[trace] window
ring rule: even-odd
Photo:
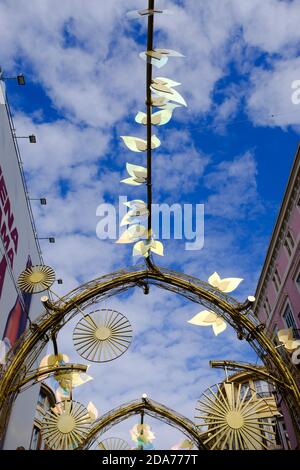
[[[288,329],[289,328],[297,329],[297,328],[293,315],[291,308],[289,304],[287,304],[283,316],[283,318]]]
[[[269,385],[268,383],[264,381],[259,379],[260,380],[255,380],[254,383],[255,389],[258,396],[258,398],[269,397],[267,396],[272,396],[272,394],[270,390]]]
[[[288,231],[286,237],[284,244],[285,247],[289,256],[291,256],[293,249],[295,245],[292,235],[290,231]]]
[[[271,313],[271,308],[268,298],[266,297],[264,305],[264,309],[266,313],[267,317],[269,317]]]
[[[279,274],[277,269],[275,269],[274,274],[272,279],[273,281],[273,283],[275,287],[276,292],[278,292],[279,291],[281,282]]]
[[[273,431],[274,433],[274,428],[272,425],[272,420],[269,418],[260,418],[258,419],[261,424],[259,425],[262,438],[262,444],[267,447],[272,447],[277,444],[276,440],[276,436],[274,436]]]
[[[248,383],[243,383],[241,386],[240,392],[240,396],[241,400],[247,401],[251,399],[252,395],[251,390]]]
[[[38,400],[38,405],[42,408],[44,408],[45,407],[46,397],[45,393],[42,391],[41,390]]]
[[[291,252],[292,253],[290,248],[286,240],[285,239],[284,246],[285,247],[289,257],[291,256]]]
[[[31,441],[30,448],[32,450],[39,450],[41,447],[41,442],[42,442],[40,430],[37,426],[34,426],[33,429]]]
[[[50,403],[48,398],[46,394],[42,391],[40,393],[38,400],[38,405],[44,410],[46,410],[50,408]]]
[[[273,329],[272,332],[271,338],[274,344],[277,346],[280,344],[278,338],[278,326],[279,325],[275,324]]]
[[[292,249],[293,249],[295,244],[294,241],[294,240],[290,231],[288,231],[286,238],[288,242]]]
[[[296,284],[299,290],[300,290],[300,270],[296,278]]]
[[[298,339],[300,336],[300,331],[297,327],[291,308],[289,304],[287,304],[287,305],[284,312],[283,317],[284,320],[287,328],[292,328],[294,337]]]

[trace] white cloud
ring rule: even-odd
[[[299,45],[300,38],[300,34],[298,26],[298,20],[300,13],[300,5],[298,1],[263,0],[263,2],[259,0],[251,0],[251,2],[233,0],[231,2],[237,22],[241,24],[243,28],[243,33],[246,43],[259,48],[269,53],[287,53],[296,52],[296,46]]]
[[[254,70],[251,76],[251,87],[248,93],[248,111],[250,117],[256,125],[263,125],[273,127],[277,126],[284,127],[291,125],[296,126],[300,124],[300,118],[299,105],[294,104],[292,100],[292,94],[296,91],[292,89],[292,83],[296,80],[300,80],[300,58],[295,59],[279,60],[274,63],[272,68],[268,70],[261,68]]]
[[[178,202],[177,193],[179,187],[181,196],[195,191],[210,160],[210,157],[197,150],[194,145],[192,136],[188,132],[171,130],[173,131],[166,131],[162,144],[165,148],[162,155],[160,149],[156,150],[153,156],[154,168],[154,174],[153,179],[155,187],[162,192],[170,195],[173,202]]]
[[[206,188],[214,193],[207,198],[206,211],[209,215],[238,220],[250,217],[255,213],[262,210],[262,205],[257,190],[256,175],[257,171],[256,164],[253,154],[247,153],[230,161],[224,161],[219,164],[209,173],[204,178]]]

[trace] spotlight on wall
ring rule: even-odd
[[[16,139],[29,139],[29,142],[34,144],[37,143],[37,140],[35,135],[30,135],[28,136],[15,136]]]
[[[50,244],[51,243],[54,244],[55,242],[55,238],[53,237],[37,237],[38,240],[48,240]]]
[[[29,142],[32,143],[36,143],[37,142],[36,137],[35,135],[30,135],[29,138]]]
[[[17,76],[17,81],[19,86],[24,86],[25,84],[25,78],[23,74],[21,74]]]
[[[19,86],[24,86],[25,84],[25,78],[23,74],[18,75],[15,77],[6,77],[1,74],[1,69],[0,72],[0,79],[3,80],[17,80],[17,82]]]
[[[47,201],[46,198],[29,198],[31,202],[32,201],[39,201],[41,205],[47,205]]]

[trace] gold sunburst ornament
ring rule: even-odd
[[[28,268],[21,273],[18,279],[18,286],[23,292],[33,294],[39,293],[50,288],[55,280],[55,272],[51,267],[43,265],[35,265]]]
[[[130,323],[126,317],[117,311],[108,309],[100,309],[86,315],[79,321],[74,330],[73,335],[73,339],[76,350],[83,358],[93,362],[108,362],[115,359],[123,354],[128,348],[131,342],[132,336],[132,328]]]
[[[84,440],[88,433],[91,422],[91,418],[87,409],[80,403],[75,401],[74,401],[66,400],[57,404],[46,413],[42,423],[41,431],[45,442],[52,450],[72,450],[77,448]]]
[[[101,450],[116,450],[120,451],[125,450],[130,450],[130,446],[125,440],[115,437],[105,439],[98,444],[98,449]]]
[[[196,409],[197,413],[195,417],[197,426],[203,431],[204,435],[203,442],[212,450],[223,450],[227,449],[232,450],[266,450],[275,446],[275,434],[274,430],[275,424],[271,418],[278,414],[265,399],[261,398],[247,387],[243,387],[239,384],[227,382],[215,385],[206,390],[197,403]]]

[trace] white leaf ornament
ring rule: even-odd
[[[128,178],[121,180],[121,182],[127,184],[137,186],[144,184],[147,180],[147,168],[141,166],[128,163],[127,162],[126,167],[127,171],[130,176],[130,178]]]
[[[221,279],[218,273],[216,272],[209,277],[208,281],[210,285],[216,288],[225,293],[229,293],[235,290],[243,280],[242,278],[227,278]]]
[[[201,326],[212,326],[214,334],[217,336],[218,335],[225,330],[227,326],[226,323],[223,318],[219,316],[215,313],[211,311],[205,310],[203,311],[202,311],[196,315],[190,320],[187,322],[194,325]]]
[[[131,225],[120,237],[116,243],[121,244],[125,244],[132,243],[144,237],[147,233],[147,228],[139,224],[134,224],[136,225]]]
[[[147,150],[147,141],[143,139],[137,137],[127,136],[121,136],[121,137],[128,149],[134,152],[143,152]],[[158,148],[161,144],[160,140],[159,140],[154,134],[151,139],[151,146],[152,150]]]

